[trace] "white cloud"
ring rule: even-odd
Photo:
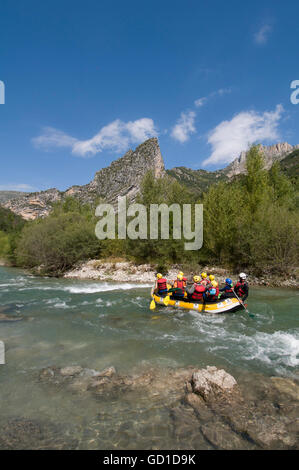
[[[193,111],[189,111],[185,112],[182,112],[179,119],[178,119],[177,123],[173,128],[171,134],[172,137],[176,140],[182,143],[186,142],[189,138],[191,134],[195,133],[196,131],[194,123],[196,115],[197,114]]]
[[[204,105],[208,98],[207,97],[203,97],[201,98],[200,98],[194,101],[194,105],[197,107],[202,107]]]
[[[197,107],[201,107],[212,97],[217,96],[221,96],[225,94],[231,93],[232,89],[230,88],[222,88],[210,93],[210,94],[205,97],[200,98],[194,101],[194,105]]]
[[[272,30],[272,26],[269,24],[264,24],[254,35],[254,40],[257,44],[261,45],[266,43]]]
[[[118,119],[101,128],[99,132],[90,139],[82,140],[72,137],[56,129],[50,127],[44,128],[41,136],[32,139],[34,145],[40,148],[63,147],[70,148],[73,154],[81,157],[92,156],[103,151],[105,149],[112,151],[118,152],[126,150],[130,144],[140,143],[149,138],[158,135],[153,120],[148,118],[142,118],[135,121],[130,121],[126,123]]]
[[[33,191],[37,188],[35,188],[28,184],[18,184],[10,183],[12,184],[8,184],[0,185],[0,190],[3,191],[28,191]]]
[[[247,111],[241,112],[235,116],[229,121],[223,121],[211,131],[208,138],[208,142],[212,147],[212,153],[209,158],[203,162],[203,166],[210,165],[221,164],[230,162],[239,155],[241,151],[246,150],[248,146],[256,142],[271,141],[279,138],[278,130],[278,126],[283,110],[282,105],[277,105],[275,111],[260,113],[253,111]]]

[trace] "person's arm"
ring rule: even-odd
[[[186,289],[187,293],[189,294],[193,294],[195,289],[195,287],[193,284],[191,287]]]

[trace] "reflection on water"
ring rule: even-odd
[[[0,314],[19,318],[18,322],[0,321],[0,340],[5,341],[7,365],[0,367],[0,391],[1,423],[16,419],[31,420],[32,434],[43,431],[45,436],[63,434],[69,447],[84,448],[148,448],[212,448],[197,431],[192,433],[186,417],[181,419],[179,404],[181,393],[170,393],[151,395],[147,389],[126,393],[117,392],[114,396],[97,397],[90,393],[83,393],[78,383],[72,388],[39,380],[40,370],[51,366],[61,367],[75,365],[98,371],[113,365],[119,374],[130,375],[154,368],[161,384],[169,369],[191,366],[198,368],[214,365],[223,368],[241,381],[249,374],[280,375],[298,378],[299,353],[298,298],[296,291],[272,289],[252,289],[248,307],[256,315],[253,320],[244,312],[216,316],[159,308],[153,314],[149,309],[149,285],[136,286],[130,283],[123,284],[35,278],[15,269],[0,268]],[[27,429],[25,420],[23,424],[11,424],[11,429]],[[175,423],[186,420],[181,426],[184,432],[177,433]],[[45,427],[44,431],[34,425],[35,421]],[[55,433],[47,422],[57,425]]]

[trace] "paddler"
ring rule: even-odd
[[[207,277],[207,273],[203,272],[202,271],[201,276],[200,284],[206,287],[209,283],[209,281]]]
[[[187,278],[185,277],[183,272],[181,270],[179,273],[182,277],[182,279],[184,283],[184,287],[188,286],[187,285]]]
[[[188,296],[188,300],[193,300],[191,301],[199,302],[203,299],[203,295],[206,289],[206,287],[205,286],[201,284],[201,280],[199,276],[195,275],[193,278],[194,283],[191,287],[186,289]]]
[[[207,301],[217,301],[218,299],[219,293],[218,282],[217,282],[214,280],[212,280],[210,286],[207,287],[203,296],[204,300]]]
[[[183,277],[181,273],[180,272],[177,276],[177,279],[174,281],[173,286],[170,290],[169,288],[169,292],[172,292],[171,298],[181,300],[184,298],[185,290],[185,282],[183,281]]]
[[[235,286],[234,289],[234,291],[238,297],[240,297],[243,301],[248,297],[249,289],[248,282],[247,284],[246,278],[247,278],[246,274],[242,272],[242,273],[239,274],[239,280]]]
[[[230,278],[226,278],[225,282],[225,286],[219,290],[221,294],[221,298],[229,298],[234,297],[233,283],[231,279]]]
[[[157,294],[162,296],[167,294],[168,291],[167,286],[167,279],[163,277],[161,273],[157,273],[156,278],[157,276],[157,278],[155,286],[155,291]]]

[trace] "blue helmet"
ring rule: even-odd
[[[228,277],[225,281],[227,285],[228,284],[231,285],[232,284],[232,280],[229,278]]]

